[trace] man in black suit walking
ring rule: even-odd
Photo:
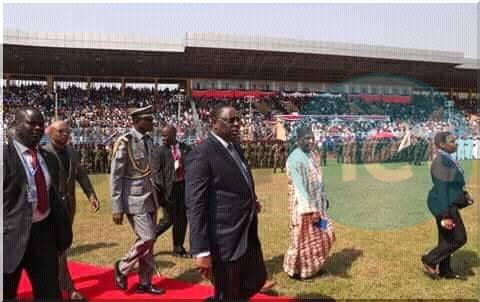
[[[65,209],[59,216],[58,211],[62,205],[54,189],[58,181],[58,164],[56,158],[38,147],[44,132],[44,118],[38,110],[33,108],[21,108],[15,115],[16,128],[14,138],[4,147],[3,170],[4,179],[3,190],[3,224],[4,282],[3,286],[4,294],[4,299],[15,299],[22,270],[25,269],[31,282],[35,299],[61,299],[58,283],[58,271],[57,252],[65,249],[64,242],[59,241],[59,234],[67,234],[67,246],[71,243],[71,228],[69,221],[64,229],[59,229],[58,218],[67,218]]]
[[[185,201],[185,177],[184,160],[191,149],[189,146],[176,140],[176,128],[171,125],[167,125],[162,130],[162,137],[163,145],[151,154],[151,160],[152,174],[155,185],[160,195],[159,199],[162,205],[163,215],[157,226],[156,237],[161,236],[173,223],[173,255],[180,257],[190,257],[190,255],[183,246],[185,239],[187,224]]]
[[[192,150],[186,160],[186,194],[187,216],[190,227],[191,251],[195,258],[195,264],[203,276],[212,280],[215,288],[214,299],[248,299],[260,290],[266,281],[266,272],[257,227],[257,213],[260,209],[255,192],[253,179],[248,166],[239,145],[239,118],[234,108],[229,106],[221,106],[213,113],[211,134],[202,143]]]

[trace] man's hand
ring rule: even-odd
[[[451,230],[455,227],[455,225],[452,219],[448,218],[444,219],[441,220],[441,225],[444,229]]]
[[[262,209],[262,206],[260,202],[258,201],[256,201],[256,209],[257,213],[260,213]]]
[[[114,213],[116,214],[112,214],[113,222],[118,225],[121,225],[123,220],[123,213]]]
[[[469,193],[470,192],[466,192],[465,190],[465,199],[466,199],[468,204],[473,204],[474,200],[473,199]]]
[[[98,200],[95,196],[91,196],[89,200],[91,205],[91,211],[94,213],[98,212],[100,207],[100,204]]]
[[[195,260],[195,264],[197,268],[197,269],[203,277],[212,281],[212,260],[211,256],[207,256],[203,257],[196,257]]]

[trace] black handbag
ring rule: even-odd
[[[453,206],[454,204],[456,208],[461,209],[462,209],[473,204],[475,202],[471,199],[466,197],[468,193],[469,192],[465,191],[454,201]]]

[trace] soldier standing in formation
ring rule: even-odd
[[[361,151],[361,157],[363,162],[367,162],[368,160],[367,153],[368,155],[368,150],[370,143],[369,141],[365,140],[362,146]]]
[[[264,168],[265,158],[266,160],[265,151],[265,146],[263,143],[259,142],[257,144],[257,167],[260,168]]]
[[[320,165],[322,166],[326,166],[327,164],[327,160],[327,143],[325,139],[322,143],[322,146],[320,150]]]
[[[337,164],[343,163],[344,162],[343,149],[343,144],[340,140],[338,143],[337,141],[335,148]]]

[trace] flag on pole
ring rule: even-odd
[[[406,133],[402,139],[401,143],[397,152],[399,152],[404,149],[410,146],[412,143],[410,130],[407,127]]]

